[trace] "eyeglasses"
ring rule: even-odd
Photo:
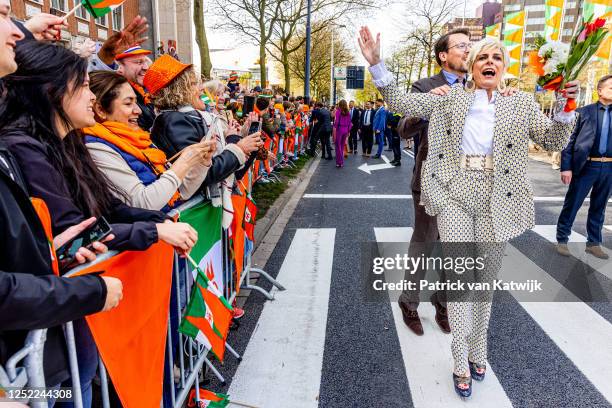
[[[472,48],[472,44],[470,43],[458,43],[460,44],[456,44],[448,48],[449,50],[453,48],[456,48],[461,51],[466,51]]]

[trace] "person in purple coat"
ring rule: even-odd
[[[338,109],[336,109],[333,130],[333,137],[335,142],[336,156],[336,167],[340,168],[344,166],[344,151],[348,136],[352,126],[351,116],[349,110],[346,100],[341,100],[338,105]]]

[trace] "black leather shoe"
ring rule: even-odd
[[[381,157],[381,156],[377,154],[372,157],[375,159],[380,159]]]

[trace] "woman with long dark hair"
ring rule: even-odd
[[[44,200],[50,210],[52,229],[55,234],[92,216],[106,218],[111,224],[115,238],[107,243],[109,248],[121,250],[144,250],[159,240],[164,240],[183,252],[194,246],[198,234],[187,224],[173,223],[161,212],[138,209],[126,206],[111,193],[113,188],[102,173],[98,170],[76,130],[95,124],[93,109],[95,97],[89,89],[86,61],[69,50],[50,44],[31,41],[18,43],[16,50],[17,71],[3,79],[6,89],[3,102],[0,106],[0,139],[17,161],[30,196]],[[74,323],[85,408],[91,405],[91,384],[97,365],[97,353],[87,325],[81,320]]]
[[[352,123],[347,102],[343,99],[338,104],[338,108],[335,112],[333,128],[333,137],[335,142],[336,156],[336,167],[340,168],[344,166],[344,152],[348,136],[352,127]]]

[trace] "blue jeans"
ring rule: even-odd
[[[384,146],[384,134],[383,132],[379,132],[377,133],[376,134],[376,140],[378,144],[377,153],[375,154],[379,156],[382,154]]]
[[[97,348],[88,325],[84,319],[80,319],[73,322],[74,334],[75,338],[77,358],[79,369],[80,382],[82,399],[84,408],[90,408],[92,404],[92,382],[97,370],[99,358]],[[74,402],[57,402],[55,408],[74,408]],[[64,387],[72,387],[72,380],[70,379],[61,385]]]
[[[602,241],[602,229],[605,217],[605,210],[612,191],[612,163],[594,162],[588,161],[579,175],[573,175],[565,199],[564,204],[557,223],[557,241],[560,243],[567,243],[577,212],[581,207],[590,190],[591,191],[590,202],[587,221],[587,245],[599,245]]]

